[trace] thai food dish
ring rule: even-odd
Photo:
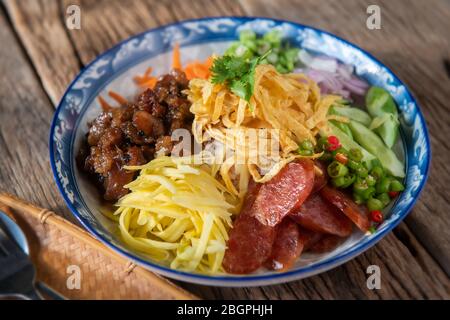
[[[250,274],[263,268],[281,272],[292,268],[303,252],[322,253],[332,251],[354,232],[375,233],[387,214],[385,209],[404,189],[405,166],[395,147],[399,140],[399,124],[397,106],[386,89],[371,86],[363,79],[356,76],[352,67],[327,56],[319,55],[294,47],[275,30],[260,36],[247,29],[222,55],[214,55],[203,61],[192,61],[182,66],[179,45],[174,46],[172,68],[168,74],[153,77],[151,67],[134,78],[139,93],[132,99],[123,98],[119,92],[108,92],[109,97],[99,96],[98,101],[103,110],[91,123],[83,145],[78,154],[78,164],[97,186],[104,199],[113,209],[104,211],[105,215],[116,222],[118,235],[129,247],[152,260],[179,270],[209,274]]]

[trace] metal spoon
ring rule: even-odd
[[[25,254],[29,256],[29,248],[27,240],[25,235],[19,226],[7,215],[2,211],[0,209],[0,223],[5,230],[13,241],[20,247]],[[9,295],[8,298],[25,299],[42,299],[41,293],[43,293],[54,300],[65,300],[66,298],[49,287],[45,283],[37,281],[35,285],[39,293],[34,296],[30,297],[26,297],[21,295]]]

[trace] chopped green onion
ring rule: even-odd
[[[239,37],[240,41],[256,40],[256,33],[251,30],[244,30],[240,32]]]

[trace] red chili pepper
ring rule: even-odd
[[[334,151],[340,148],[341,146],[339,139],[335,136],[329,136],[327,139],[328,145],[327,150],[330,151]]]
[[[345,165],[346,163],[347,165],[348,159],[346,155],[341,153],[337,153],[335,157],[336,161],[337,161]]]
[[[340,142],[338,138],[337,137],[332,135],[333,136],[328,136],[328,140],[327,138],[329,144],[332,145],[339,145]]]
[[[388,191],[388,196],[389,194],[390,198],[394,198],[398,196],[399,192],[397,191],[390,191],[389,193]]]
[[[377,223],[381,223],[383,220],[383,215],[381,211],[379,210],[375,210],[370,212],[370,216],[371,220]]]

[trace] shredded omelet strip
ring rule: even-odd
[[[297,152],[299,144],[306,139],[315,144],[317,134],[321,131],[327,132],[328,109],[341,97],[332,95],[321,96],[319,87],[314,81],[301,74],[279,74],[272,65],[260,65],[256,67],[254,89],[254,93],[249,102],[242,99],[235,95],[223,84],[214,84],[205,79],[194,79],[189,82],[188,98],[192,102],[191,111],[195,116],[192,129],[196,142],[205,143],[205,134],[233,149],[236,155],[222,161],[219,172],[229,192],[240,197],[244,196],[247,190],[247,185],[250,175],[256,181],[262,183],[268,181],[273,177],[288,163],[301,156]],[[270,145],[274,139],[278,139],[280,148],[278,157],[270,157],[254,161],[255,146],[251,145],[241,146],[238,141],[245,140],[249,129],[278,129],[279,134],[277,137],[269,135],[264,142]],[[244,165],[237,165],[237,156],[245,157]],[[313,154],[312,159],[321,155]]]

